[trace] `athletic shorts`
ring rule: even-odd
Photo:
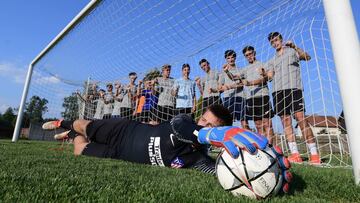
[[[137,113],[134,118],[134,120],[138,121],[139,122],[144,122],[146,123],[154,119],[151,117],[153,117],[151,112],[148,110],[145,111],[144,109],[141,113]]]
[[[104,114],[103,117],[103,119],[110,119],[112,116],[112,114]]]
[[[205,111],[207,107],[208,107],[215,104],[221,104],[221,100],[220,97],[206,97],[208,98],[203,98],[202,103],[202,111]]]
[[[173,118],[174,114],[174,107],[166,106],[159,106],[159,104],[155,110],[155,107],[152,111],[153,114],[156,120],[160,122],[170,121]]]
[[[256,120],[261,120],[265,118],[271,118],[273,117],[273,113],[269,96],[265,96],[263,97],[259,97],[247,99],[246,102],[247,106],[246,111],[246,115],[248,119],[249,120],[258,121]]]
[[[130,133],[133,128],[132,126],[138,123],[125,119],[107,119],[105,120],[95,120],[89,123],[86,129],[86,134],[90,142],[84,149],[82,153],[83,155],[92,156],[103,158],[116,158],[117,154],[116,145],[122,141],[123,137]]]
[[[192,108],[176,108],[175,112],[176,111],[175,115],[183,114],[187,114],[191,116],[193,118],[194,118],[194,114],[191,112]]]
[[[132,119],[133,109],[129,108],[122,107],[121,109],[120,107],[120,114],[121,118],[128,119],[130,119],[128,120]]]
[[[287,90],[282,90],[272,93],[273,97],[274,110],[277,115],[279,116],[286,115],[290,115],[293,113],[302,111],[305,112],[305,106],[303,97],[302,90],[298,89],[285,89]]]
[[[224,97],[223,99],[223,103],[224,107],[228,108],[233,117],[234,120],[243,121],[241,120],[246,120],[245,113],[246,115],[246,99],[242,97]]]

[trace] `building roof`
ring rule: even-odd
[[[314,127],[323,127],[338,128],[339,124],[337,118],[338,117],[331,116],[327,116],[313,115],[310,115],[306,116],[306,119],[309,124],[310,125]]]

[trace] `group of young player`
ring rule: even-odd
[[[202,58],[198,64],[205,73],[204,77],[193,80],[189,78],[190,72],[190,64],[182,64],[182,77],[178,79],[170,78],[171,66],[167,64],[162,66],[160,77],[147,77],[136,84],[137,74],[133,72],[129,73],[129,84],[125,85],[115,83],[115,92],[112,84],[106,84],[106,91],[102,89],[97,92],[97,85],[92,85],[85,101],[96,101],[96,107],[94,113],[88,107],[86,111],[86,118],[93,119],[122,118],[132,119],[147,123],[156,124],[171,120],[175,116],[181,114],[188,114],[193,116],[197,110],[204,112],[210,106],[216,104],[222,105],[228,109],[235,120],[240,121],[242,128],[249,129],[248,120],[253,120],[258,133],[267,137],[269,143],[273,143],[274,135],[271,118],[276,114],[280,117],[291,154],[288,159],[292,162],[301,163],[302,159],[298,150],[292,125],[292,118],[294,117],[306,141],[310,154],[309,159],[312,164],[321,164],[313,134],[305,118],[305,109],[301,77],[300,60],[310,60],[310,56],[291,41],[284,43],[282,35],[277,32],[273,32],[268,35],[268,39],[271,45],[276,51],[275,56],[265,63],[256,60],[256,49],[251,46],[244,47],[242,52],[249,64],[243,68],[238,68],[236,64],[237,53],[232,50],[227,50],[224,55],[226,62],[223,66],[221,72],[212,69],[208,60]],[[195,92],[197,86],[202,97],[201,104],[197,105]],[[268,82],[272,82],[272,105],[270,100],[270,91],[268,87]],[[202,109],[196,109],[200,105]]]

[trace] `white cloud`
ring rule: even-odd
[[[48,84],[46,85],[52,84],[56,84],[60,82],[60,80],[54,76],[48,76],[44,77],[37,77],[34,81],[34,83],[39,84]]]
[[[15,83],[24,84],[27,72],[27,71],[26,67],[20,67],[12,63],[6,62],[0,62],[0,76],[12,79]]]
[[[16,83],[23,84],[25,81],[27,72],[27,68],[25,66],[21,67],[13,63],[9,62],[0,62],[0,77],[10,78]],[[33,71],[32,79],[32,83],[33,82],[37,84],[56,84],[60,82],[60,81],[57,77],[53,76],[44,76],[37,71]]]
[[[0,113],[4,113],[10,106],[6,104],[0,104]]]

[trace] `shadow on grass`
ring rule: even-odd
[[[288,194],[289,195],[294,195],[296,193],[302,193],[306,188],[306,183],[302,177],[296,174],[293,174],[293,178],[291,183],[290,186],[290,190]]]

